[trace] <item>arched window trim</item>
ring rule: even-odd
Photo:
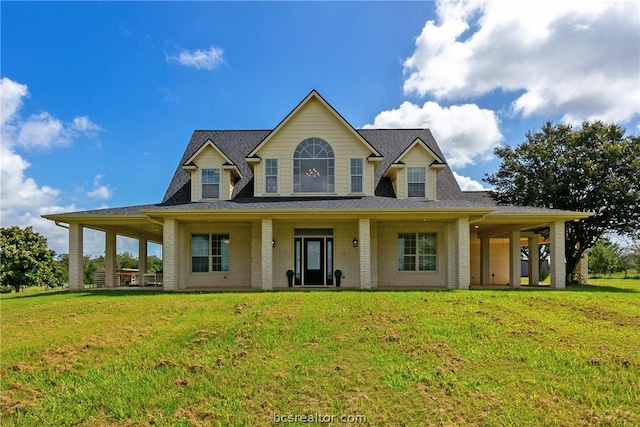
[[[321,138],[315,137],[307,138],[300,142],[294,151],[293,158],[293,193],[335,193],[335,154],[330,144]]]

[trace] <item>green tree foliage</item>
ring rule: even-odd
[[[93,258],[86,254],[83,258],[83,280],[84,284],[92,284],[93,282],[94,272],[105,271],[105,259],[103,255]]]
[[[150,255],[152,256],[148,256],[147,261],[148,271],[151,272],[157,272],[162,271],[162,260],[158,257],[154,255]]]
[[[640,228],[640,136],[627,134],[623,126],[599,122],[583,122],[581,128],[575,129],[568,125],[548,122],[537,132],[528,131],[524,142],[513,148],[507,146],[497,148],[495,152],[502,162],[497,172],[484,178],[494,188],[490,195],[499,203],[589,212],[595,212],[594,216],[580,221],[567,223],[565,253],[567,280],[571,282],[582,254],[594,245],[603,233],[613,231],[624,234]]]
[[[46,239],[30,227],[24,229],[16,226],[5,228],[0,228],[0,285],[12,287],[18,293],[21,287],[42,286],[53,287],[62,285],[62,272],[54,262],[55,252],[48,248]]]
[[[130,252],[125,252],[116,255],[118,268],[123,269],[123,268],[130,269],[134,269],[138,268],[138,258],[133,256]]]
[[[591,273],[596,275],[603,274],[610,274],[619,271],[624,267],[623,262],[624,257],[622,250],[618,244],[603,236],[589,251],[588,267]]]

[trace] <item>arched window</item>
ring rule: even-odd
[[[327,142],[320,138],[307,138],[298,145],[294,153],[293,163],[294,193],[333,193],[335,189],[334,153],[331,147]]]

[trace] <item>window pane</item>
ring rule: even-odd
[[[351,186],[350,191],[354,193],[361,193],[363,190],[363,159],[359,158],[349,160],[350,164],[351,172],[350,171],[351,179]]]
[[[278,162],[277,159],[266,159],[265,164],[265,191],[268,193],[277,193],[278,166]]]
[[[426,197],[426,191],[425,193],[426,185],[426,168],[421,168],[411,167],[407,169],[407,197]]]
[[[192,267],[192,272],[209,272],[209,235],[196,234],[191,236],[191,245]]]
[[[360,176],[352,176],[351,181],[351,192],[354,193],[360,193],[363,191],[362,184],[362,177]]]
[[[400,233],[398,236],[398,271],[415,271],[416,267],[415,265],[416,245],[416,241],[415,234],[409,233]]]
[[[409,183],[408,186],[408,197],[425,197],[425,185],[423,184]]]
[[[334,192],[335,185],[334,168],[334,152],[330,145],[325,141],[319,138],[307,138],[298,145],[294,153],[294,161],[293,182],[294,192],[311,193],[321,193]]]
[[[202,198],[219,198],[219,184],[220,178],[218,169],[202,169]]]
[[[209,270],[209,264],[208,262],[209,258],[207,257],[192,257],[192,272],[208,272]]]
[[[212,271],[229,271],[229,234],[213,234],[212,237],[212,244],[211,248],[212,258]]]
[[[420,233],[418,236],[419,262],[419,271],[436,271],[437,267],[437,244],[436,233]]]

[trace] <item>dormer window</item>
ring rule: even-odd
[[[219,169],[202,169],[202,199],[218,199],[220,193],[219,189],[220,185],[220,173]]]
[[[294,169],[293,173],[294,183],[293,188],[295,193],[333,193],[335,189],[334,152],[327,142],[320,138],[309,138],[302,141],[297,147],[294,153],[293,163]]]
[[[407,197],[412,198],[426,198],[426,168],[422,167],[408,167],[407,170]]]

